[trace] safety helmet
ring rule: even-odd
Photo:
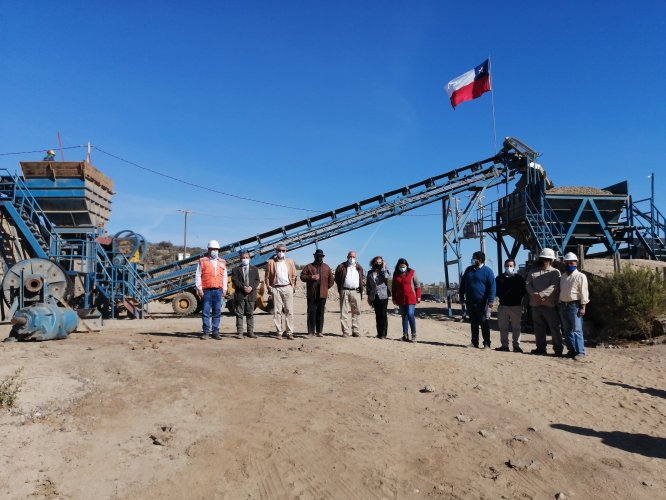
[[[211,240],[210,242],[209,240],[207,247],[210,249],[215,249],[219,250],[220,248],[220,247],[219,243],[215,240]]]
[[[565,262],[568,261],[578,261],[577,255],[572,252],[568,252],[570,253],[565,254],[563,259]]]
[[[555,253],[552,249],[548,248],[544,248],[538,256],[538,258],[548,259],[553,260],[555,259]]]
[[[55,151],[51,149],[47,151],[47,154],[50,155],[55,155]]]

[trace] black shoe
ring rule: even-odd
[[[407,336],[403,336],[401,339],[401,341],[405,342],[409,342],[409,338]]]
[[[237,339],[243,339],[243,333],[238,333],[236,336]]]
[[[555,351],[554,353],[554,357],[563,357],[563,352],[561,351]]]
[[[573,358],[578,354],[574,351],[568,351],[565,356],[567,358]]]
[[[513,348],[513,352],[516,353],[523,353],[524,351],[519,346],[516,346]]]
[[[216,340],[220,340],[221,338],[218,333],[213,333],[212,336],[212,338]]]
[[[496,350],[494,351],[505,352],[509,352],[510,350],[508,346],[502,346],[494,349]]]
[[[544,349],[540,349],[539,348],[531,350],[531,354],[536,355],[540,355],[545,356],[547,355],[547,351]]]
[[[257,336],[252,332],[250,332],[246,335],[250,338],[257,338]]]

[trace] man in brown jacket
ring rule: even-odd
[[[549,329],[552,337],[552,344],[555,356],[561,357],[563,350],[563,342],[560,324],[560,318],[557,306],[559,297],[560,277],[560,272],[552,266],[555,256],[554,250],[546,248],[538,256],[539,267],[529,272],[526,282],[526,290],[529,296],[536,344],[536,349],[532,350],[532,354],[541,355],[547,355],[547,333]]]
[[[276,255],[267,261],[265,276],[265,283],[272,295],[273,299],[273,320],[276,327],[277,339],[281,339],[285,330],[287,339],[293,340],[293,297],[296,281],[296,270],[294,261],[285,257],[287,248],[284,244],[278,244],[276,248]]]
[[[317,249],[314,254],[314,261],[306,266],[301,272],[300,279],[306,283],[307,297],[307,320],[308,336],[315,334],[319,337],[323,337],[323,331],[325,308],[328,292],[334,283],[334,276],[329,266],[323,262],[325,254],[322,249]]]

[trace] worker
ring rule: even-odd
[[[259,272],[256,266],[250,265],[250,254],[246,251],[240,253],[241,261],[241,265],[234,268],[231,274],[231,278],[234,289],[234,294],[233,298],[236,321],[237,338],[243,339],[243,325],[245,317],[247,332],[247,336],[251,338],[256,338],[254,331],[254,311],[257,297],[256,292],[260,282]]]
[[[306,266],[301,272],[300,277],[301,281],[306,282],[307,314],[307,323],[308,337],[317,334],[315,335],[322,338],[326,303],[329,289],[334,285],[334,278],[332,270],[324,261],[325,254],[322,249],[318,249],[313,253],[314,261]]]
[[[555,256],[554,250],[545,247],[538,256],[538,268],[529,272],[526,281],[526,290],[529,295],[536,346],[530,353],[537,355],[547,355],[547,332],[550,331],[554,353],[556,357],[561,357],[563,352],[562,334],[560,328],[560,318],[556,307],[559,296],[560,278],[560,272],[552,266]]]
[[[584,360],[585,355],[582,321],[586,311],[586,306],[589,302],[588,281],[586,275],[577,269],[578,259],[574,253],[570,252],[563,257],[566,268],[565,272],[560,278],[560,291],[559,295],[560,307],[560,315],[563,333],[568,351],[566,356],[578,361]]]
[[[511,328],[512,338],[513,352],[518,353],[522,353],[523,351],[520,345],[521,331],[521,323],[522,303],[525,293],[525,279],[520,275],[515,272],[515,261],[512,259],[507,259],[504,264],[504,273],[499,275],[496,279],[496,292],[499,299],[499,304],[497,314],[501,345],[495,350],[509,352],[509,328]]]
[[[354,337],[359,337],[361,333],[360,317],[361,313],[362,292],[364,285],[364,272],[363,268],[357,261],[357,256],[356,251],[348,251],[347,260],[338,265],[335,272],[335,281],[339,293],[340,307],[340,315],[342,334],[343,337],[349,337],[350,333]],[[351,316],[351,326],[350,323],[350,314]]]
[[[51,149],[50,149],[46,152],[46,156],[45,156],[42,161],[54,161],[55,159],[55,151]]]
[[[219,330],[221,314],[222,298],[227,293],[227,272],[225,260],[219,257],[220,244],[215,240],[211,240],[208,244],[208,250],[207,255],[199,259],[195,275],[195,285],[198,295],[202,300],[202,334],[200,338],[203,340],[208,340],[212,325],[212,335],[213,339],[219,340]]]
[[[461,280],[459,292],[461,303],[465,304],[470,319],[471,339],[470,347],[479,348],[479,327],[481,330],[484,349],[489,350],[491,345],[489,319],[490,313],[494,305],[496,286],[494,273],[485,263],[485,252],[478,251],[473,253],[470,266],[466,268]]]
[[[278,340],[282,339],[284,332],[288,340],[293,340],[293,298],[297,275],[294,261],[286,257],[287,247],[283,244],[278,244],[276,248],[276,252],[275,256],[268,260],[265,275],[265,283],[272,295],[273,299],[273,319],[276,329],[276,336]]]
[[[391,295],[391,290],[389,286],[389,281],[391,274],[382,256],[375,256],[370,263],[370,269],[367,274],[366,279],[366,292],[368,304],[374,309],[376,322],[377,338],[382,339],[386,339],[388,330],[388,318],[387,311],[388,301]]]
[[[400,258],[395,266],[392,284],[392,302],[399,307],[400,314],[402,318],[402,330],[403,332],[402,341],[416,343],[416,337],[415,305],[421,301],[421,287],[420,282],[414,270],[409,265],[406,259]],[[411,329],[411,339],[408,335]]]

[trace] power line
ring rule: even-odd
[[[49,149],[56,150],[61,149],[58,147],[50,147],[52,148],[41,149],[30,151],[14,152],[10,152],[0,153],[0,156],[18,155],[27,154],[39,153],[43,153]],[[64,147],[63,146],[63,150],[83,148],[87,146],[81,145],[76,146]]]
[[[241,196],[221,191],[205,186],[187,181],[155,170],[138,164],[103,150],[95,145],[91,146],[98,151],[106,155],[128,164],[162,177],[187,185],[219,194],[241,200],[277,207],[309,212],[316,213],[320,213],[319,211],[303,208],[290,206]]]

